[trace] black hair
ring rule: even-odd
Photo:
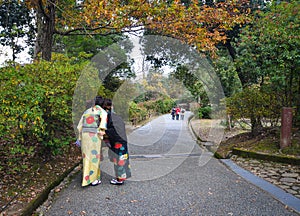
[[[102,107],[104,102],[104,100],[102,96],[96,96],[95,99],[95,105],[98,105]]]
[[[108,98],[105,98],[103,104],[103,108],[106,109],[111,109],[112,104],[112,100]]]

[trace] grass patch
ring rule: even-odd
[[[284,154],[291,155],[293,155],[297,157],[300,157],[300,145],[299,140],[292,140],[292,145],[281,150],[283,151],[280,151]]]
[[[224,158],[226,158],[234,148],[242,149],[254,152],[258,152],[266,154],[276,155],[289,156],[297,158],[300,158],[300,131],[294,131],[292,137],[292,145],[287,147],[283,149],[280,149],[280,128],[270,129],[262,131],[261,134],[254,137],[249,133],[242,133],[234,136],[226,140],[221,142],[216,152]]]
[[[250,145],[249,151],[250,150],[260,152],[268,153],[270,154],[274,154],[278,153],[279,149],[279,145],[278,140],[274,140],[273,138],[266,138],[262,140],[254,144],[256,145]]]

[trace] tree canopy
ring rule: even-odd
[[[273,108],[275,105],[281,107],[294,107],[296,112],[294,120],[295,124],[299,124],[300,112],[300,78],[299,74],[300,62],[299,58],[300,54],[299,47],[300,43],[299,36],[300,32],[299,28],[300,22],[299,15],[300,5],[298,1],[293,1],[289,2],[282,2],[278,4],[272,4],[265,12],[259,11],[256,15],[256,19],[249,25],[242,30],[240,37],[236,42],[237,53],[235,61],[237,72],[243,86],[244,91],[250,87],[255,88],[259,87],[261,94],[265,96],[265,100],[270,102],[264,109],[269,110],[272,106],[272,110],[279,110]],[[266,97],[270,94],[274,95],[275,99],[269,100]],[[261,116],[261,112],[255,114],[256,118]],[[278,119],[281,112],[276,112]],[[261,119],[256,119],[257,123]],[[257,97],[253,99],[259,99]]]
[[[64,1],[50,0],[26,0],[27,8],[34,10],[36,14],[37,36],[35,51],[35,58],[40,54],[44,60],[50,60],[53,40],[53,35],[57,34],[62,35],[106,35],[137,31],[139,29],[147,29],[153,33],[160,34],[176,38],[195,46],[201,51],[215,54],[216,49],[215,45],[221,42],[225,42],[227,37],[225,32],[231,29],[236,25],[242,24],[248,21],[249,8],[246,1],[232,2],[222,2],[211,5],[201,4],[195,0],[188,3],[182,3],[178,0],[170,1],[162,1],[156,0],[152,1],[138,0],[105,0],[101,1],[97,0],[82,1],[68,0]]]
[[[253,24],[248,26],[242,31],[241,36],[237,43],[237,50],[238,56],[236,60],[236,64],[241,70],[239,75],[243,84],[246,85],[260,84],[262,86],[270,86],[271,90],[285,96],[281,100],[283,106],[293,106],[298,98],[294,96],[299,94],[299,75],[300,61],[299,59],[300,53],[299,49],[300,43],[299,37],[300,33],[299,27],[300,23],[299,15],[300,5],[296,0],[289,3],[283,2],[279,4],[275,4],[270,7],[270,11],[259,13],[257,18]]]

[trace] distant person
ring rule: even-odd
[[[95,99],[94,104],[84,112],[79,122],[77,127],[79,134],[77,144],[81,146],[82,155],[83,163],[83,167],[82,186],[90,185],[95,186],[101,184],[100,159],[101,139],[102,141],[104,133],[107,128],[107,112],[100,106],[103,102],[103,98],[98,95]]]
[[[180,109],[181,108],[177,107],[175,112],[176,116],[176,120],[179,120],[180,110]]]
[[[183,120],[184,120],[185,110],[186,109],[182,108],[180,114],[180,119]]]
[[[176,109],[174,106],[171,111],[172,120],[174,120],[175,119]]]
[[[116,185],[123,185],[125,180],[131,177],[131,171],[129,161],[129,156],[127,142],[127,137],[126,133],[125,124],[122,118],[118,115],[113,112],[109,112],[108,115],[108,123],[106,133],[109,139],[110,147],[109,152],[110,160],[114,163],[114,167],[115,177],[110,182],[111,184]]]

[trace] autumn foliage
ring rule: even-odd
[[[152,1],[138,0],[130,0],[126,1],[120,0],[105,0],[101,1],[97,0],[82,1],[78,4],[76,1],[38,0],[28,0],[27,4],[29,8],[34,8],[38,15],[37,25],[42,24],[45,19],[44,25],[50,25],[44,29],[50,30],[46,34],[75,35],[89,35],[98,34],[102,35],[115,34],[126,32],[134,32],[141,29],[149,31],[154,34],[159,34],[176,38],[189,44],[197,47],[198,50],[215,54],[217,44],[228,40],[226,32],[235,26],[245,24],[249,19],[249,12],[248,1],[235,1],[216,3],[212,6],[205,5],[201,4],[197,1],[191,1],[189,5],[181,3],[179,0],[171,1],[162,1],[156,0]],[[46,33],[44,32],[38,32],[38,35]],[[43,44],[40,44],[43,53]]]

